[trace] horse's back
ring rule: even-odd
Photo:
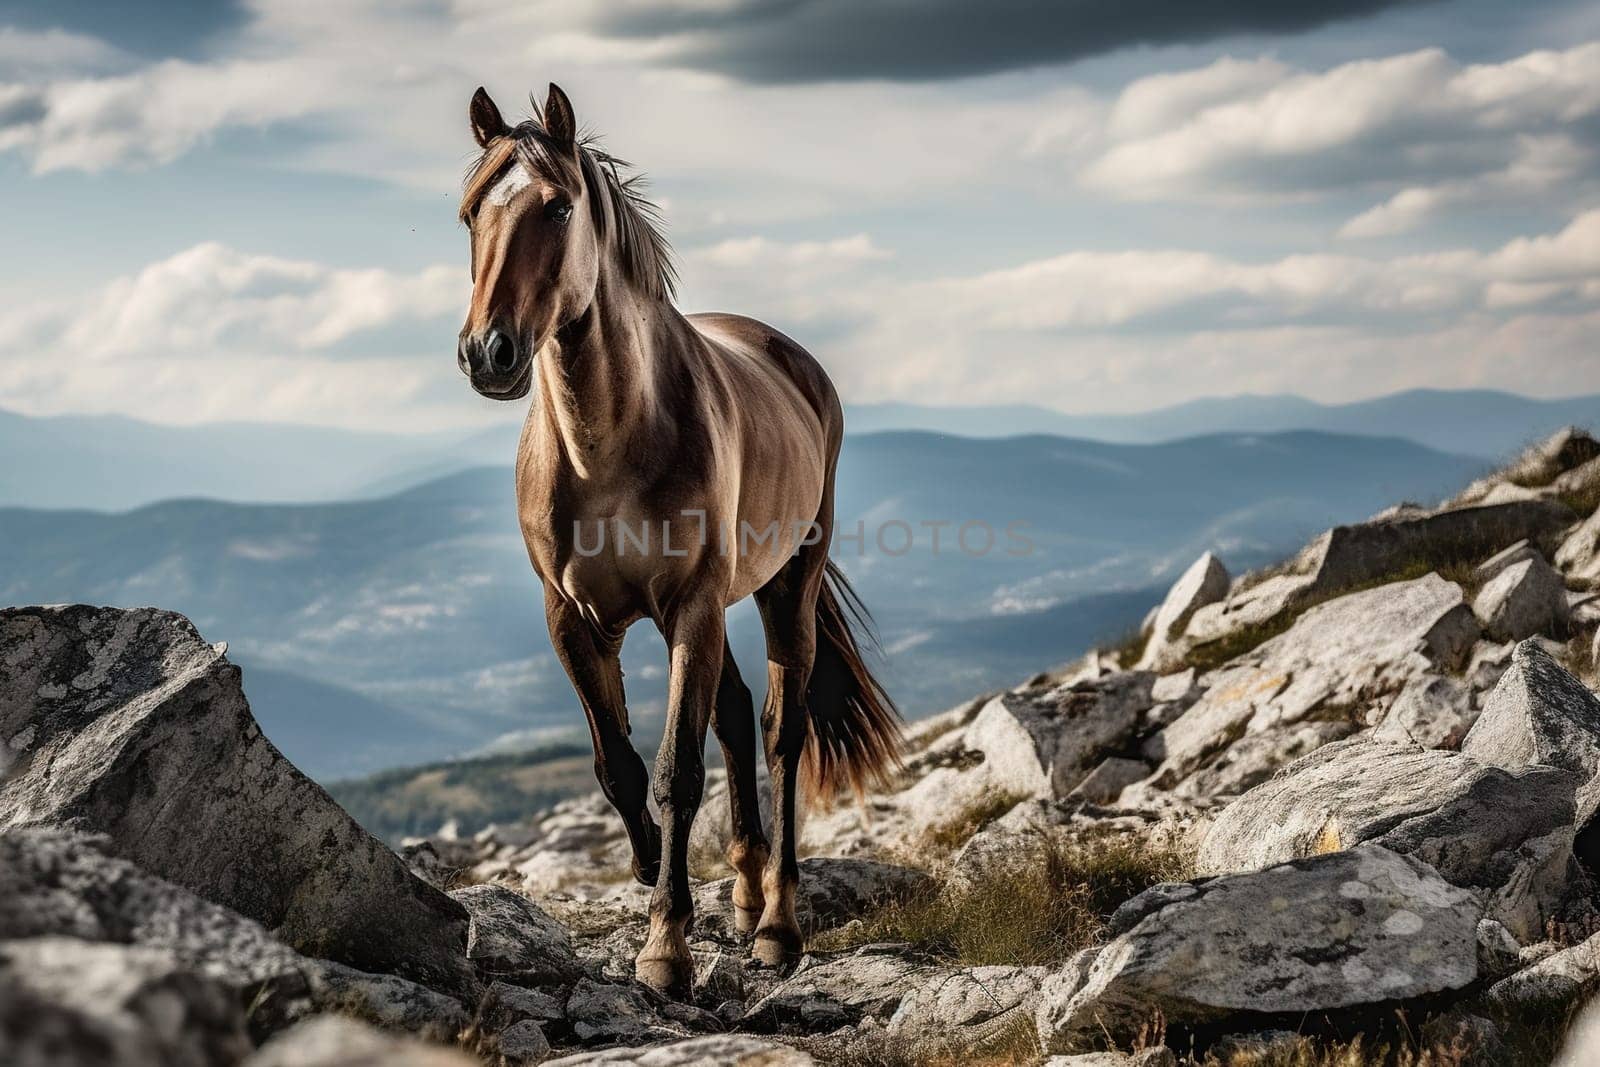
[[[843,432],[843,413],[836,389],[819,363],[803,346],[772,326],[748,317],[729,313],[711,312],[686,316],[699,333],[724,353],[739,353],[757,358],[753,361],[793,387],[809,407],[832,451],[836,449]]]

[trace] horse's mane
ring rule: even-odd
[[[647,183],[642,173],[621,174],[632,166],[600,148],[598,136],[586,130],[577,140],[576,162],[547,131],[536,101],[532,116],[491,142],[468,170],[458,216],[466,222],[481,198],[514,158],[533,173],[563,184],[580,180],[589,192],[591,216],[601,241],[609,239],[628,278],[652,297],[671,300],[676,294],[677,274],[658,208],[643,194]]]

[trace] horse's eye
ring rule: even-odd
[[[565,224],[570,220],[573,210],[573,205],[570,200],[563,198],[550,200],[545,206],[545,217],[560,224]]]

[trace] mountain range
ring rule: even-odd
[[[0,505],[121,511],[174,497],[200,497],[248,502],[319,502],[379,497],[476,466],[510,462],[520,426],[506,417],[470,433],[393,434],[278,424],[222,423],[180,427],[156,425],[118,416],[29,416],[0,412]],[[1564,425],[1600,422],[1600,396],[1543,401],[1500,392],[1417,390],[1354,403],[1323,405],[1293,395],[1214,397],[1138,414],[1074,415],[1040,406],[932,407],[904,404],[855,405],[847,413],[851,433],[919,430],[974,438],[1045,434],[1120,443],[1160,443],[1208,434],[1307,431],[1402,438],[1439,451],[1494,460]]]
[[[117,511],[0,507],[0,603],[156,604],[185,612],[206,635],[225,635],[266,732],[306,770],[325,779],[478,751],[558,742],[582,731],[582,718],[543,632],[540,594],[515,525],[510,467],[473,467],[385,495],[322,503],[278,504],[179,499]],[[1282,555],[1330,523],[1359,519],[1397,499],[1438,497],[1478,473],[1485,463],[1395,439],[1311,433],[1215,434],[1155,445],[1116,444],[1040,435],[985,440],[922,432],[860,434],[847,439],[838,488],[838,558],[877,617],[891,690],[909,715],[923,714],[1077,654],[1088,644],[1132,627],[1176,572],[1202,550],[1215,549],[1237,570]],[[655,633],[641,624],[623,650],[631,710],[642,744],[658,731],[665,691],[665,651]],[[730,613],[730,639],[748,682],[762,679],[760,627],[747,603]],[[965,551],[957,542],[961,524],[986,524],[998,537],[990,552]]]

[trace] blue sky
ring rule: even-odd
[[[1418,386],[1503,388],[1540,396],[1600,391],[1600,8],[1593,4],[1364,0],[1091,3],[796,0],[461,0],[0,3],[0,339],[0,407],[38,413],[117,412],[170,423],[247,418],[414,430],[466,427],[518,414],[469,394],[452,355],[467,290],[466,242],[453,214],[461,170],[472,157],[465,102],[484,83],[510,116],[554,79],[611,150],[648,171],[679,253],[685,310],[731,309],[773,321],[815,350],[851,401],[1038,402],[1073,411],[1131,411],[1224,392],[1293,392],[1333,402]]]

